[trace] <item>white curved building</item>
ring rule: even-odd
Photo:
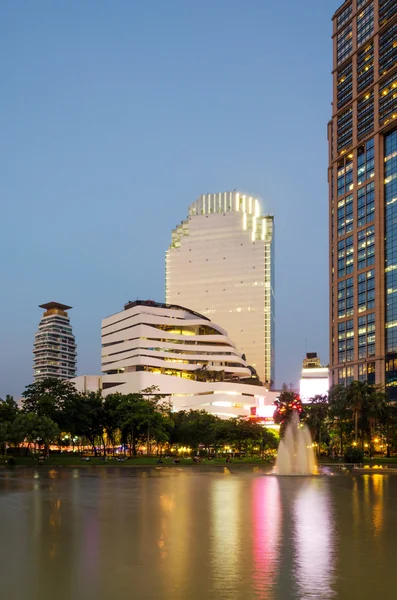
[[[237,191],[201,195],[189,208],[187,218],[172,231],[171,243],[166,253],[166,303],[187,306],[210,318],[226,329],[241,354],[245,355],[250,365],[254,367],[265,386],[271,388],[274,381],[274,346],[275,324],[274,301],[274,216],[261,214],[260,200]]]
[[[169,398],[174,410],[203,409],[223,417],[254,414],[256,407],[274,403],[274,394],[261,385],[223,328],[211,322],[207,317],[179,306],[161,304],[150,301],[137,301],[126,304],[123,311],[102,320],[102,384],[104,395],[117,392],[124,394],[138,392],[156,385],[159,394],[163,394]]]

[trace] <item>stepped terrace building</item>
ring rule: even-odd
[[[258,408],[273,404],[276,395],[265,388],[230,339],[224,329],[210,321],[208,317],[180,306],[162,304],[151,301],[127,302],[123,311],[104,319],[102,323],[102,377],[101,384],[104,395],[117,392],[124,394],[138,392],[156,385],[158,393],[167,397],[174,410],[204,409],[222,417],[256,415]],[[88,389],[88,377],[79,377],[75,379],[77,390]]]
[[[75,377],[76,373],[76,345],[75,340],[67,311],[73,307],[55,302],[50,302],[39,306],[45,310],[41,319],[37,333],[35,335],[34,347],[33,351],[34,357],[34,377],[35,381],[46,378],[70,379]]]
[[[346,0],[333,16],[333,104],[332,119],[329,125],[329,159],[330,273],[330,372],[332,383],[348,384],[352,379],[386,385],[392,399],[397,399],[397,2],[393,0]]]
[[[274,346],[275,324],[274,301],[274,217],[261,215],[260,200],[236,191],[202,195],[190,205],[187,219],[173,230],[169,248],[166,253],[166,303],[186,306],[213,320],[227,331],[239,351],[255,369],[262,382],[268,387],[272,386],[274,379]]]

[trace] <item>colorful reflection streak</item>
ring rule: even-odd
[[[241,565],[243,561],[242,550],[243,545],[240,538],[243,513],[240,503],[240,492],[242,484],[241,480],[227,475],[226,477],[214,480],[212,487],[211,510],[212,515],[211,548],[211,559],[214,581],[213,587],[216,594],[227,594],[230,600],[240,600],[240,593],[236,586],[239,582]]]
[[[279,568],[281,511],[279,481],[276,477],[261,477],[255,479],[253,483],[252,523],[253,533],[253,571],[252,584],[255,597],[271,600],[274,596],[274,589]]]
[[[299,591],[298,598],[319,598],[327,600],[336,596],[333,588],[335,557],[336,553],[335,546],[335,535],[333,527],[333,508],[331,504],[327,478],[314,479],[303,482],[297,493],[293,506],[294,516],[294,550],[295,557],[294,562],[295,580]]]
[[[385,476],[380,474],[373,474],[372,477],[373,494],[374,496],[372,504],[372,519],[374,535],[379,536],[382,531],[384,512],[384,489],[385,481]]]

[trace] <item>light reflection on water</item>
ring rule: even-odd
[[[253,556],[253,571],[252,584],[255,597],[260,598],[265,597],[270,599],[274,598],[275,579],[278,571],[279,555],[281,511],[279,481],[276,477],[258,477],[253,481],[252,506],[252,519],[251,524],[253,540],[252,548]]]
[[[72,598],[90,600],[131,598],[138,600],[204,600],[211,598],[223,600],[366,600],[377,596],[383,600],[394,600],[397,578],[394,562],[397,551],[395,528],[397,521],[397,476],[378,474],[346,474],[332,477],[300,478],[267,477],[261,470],[235,469],[231,466],[227,470],[211,469],[158,470],[120,469],[85,469],[0,472],[0,567],[1,597],[10,600],[64,600]]]
[[[335,593],[332,587],[334,575],[335,549],[335,537],[333,531],[333,509],[331,505],[327,479],[320,480],[315,478],[309,480],[305,479],[302,486],[298,489],[293,508],[294,512],[295,564],[294,571],[300,598],[325,598],[330,599],[334,597]]]

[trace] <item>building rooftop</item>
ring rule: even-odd
[[[347,6],[350,2],[351,4],[351,0],[341,0],[341,4],[340,5],[335,11],[333,15],[332,19],[334,19],[345,5]]]
[[[61,310],[67,310],[72,309],[72,307],[67,305],[52,301],[51,302],[41,305],[38,306],[46,310],[56,309],[57,308]]]
[[[145,306],[150,307],[161,308],[171,310],[182,310],[190,313],[200,318],[209,321],[211,320],[208,317],[190,309],[182,306],[171,304],[160,303],[152,300],[138,300],[132,301],[127,302],[124,306],[124,310],[130,309],[136,306]]]

